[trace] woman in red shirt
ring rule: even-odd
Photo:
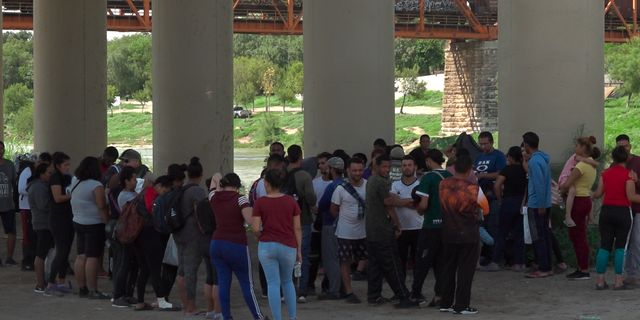
[[[627,153],[624,147],[618,146],[612,153],[613,160],[616,165],[604,171],[599,179],[598,188],[593,195],[594,198],[604,197],[599,220],[599,226],[601,237],[601,244],[597,258],[596,270],[598,274],[597,290],[603,290],[608,288],[604,278],[612,246],[615,246],[614,264],[615,270],[615,281],[614,290],[625,290],[629,288],[623,283],[623,264],[633,219],[633,215],[630,207],[632,202],[640,202],[640,195],[635,194],[635,182],[626,168]]]
[[[236,173],[228,173],[223,179],[217,172],[212,178],[211,189],[209,195],[210,203],[216,219],[217,227],[213,235],[210,247],[210,256],[218,274],[219,296],[222,314],[225,320],[232,319],[230,309],[230,289],[232,276],[234,272],[240,283],[244,298],[252,314],[255,319],[264,319],[254,291],[252,263],[247,241],[246,229],[244,223],[251,224],[252,210],[246,197],[238,193],[241,183],[240,179]]]
[[[301,241],[302,235],[300,217],[301,211],[296,201],[292,196],[283,194],[280,190],[284,182],[285,174],[281,170],[271,169],[266,172],[264,180],[265,188],[267,192],[266,196],[257,199],[254,206],[252,228],[254,236],[259,240],[258,251],[258,256],[264,270],[268,285],[269,303],[274,320],[281,320],[280,286],[281,286],[290,319],[297,319],[296,312],[296,292],[292,280],[292,272],[296,261],[301,263]]]

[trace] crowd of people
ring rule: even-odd
[[[351,304],[362,303],[351,281],[367,281],[366,302],[373,307],[392,302],[395,309],[413,309],[428,301],[422,289],[430,269],[435,276],[434,293],[426,306],[458,314],[474,314],[479,311],[471,306],[471,289],[475,272],[509,270],[534,279],[566,273],[569,280],[589,280],[589,244],[586,237],[587,225],[598,225],[602,239],[597,257],[597,290],[609,289],[604,276],[613,251],[615,278],[613,290],[635,289],[640,259],[640,180],[640,157],[632,155],[629,136],[620,135],[611,156],[613,163],[598,177],[600,152],[593,136],[576,139],[575,153],[568,159],[557,184],[551,177],[550,156],[539,149],[540,141],[535,132],[524,133],[522,145],[509,148],[507,154],[495,149],[492,133],[481,132],[474,151],[457,143],[441,151],[430,147],[430,136],[422,135],[419,147],[407,153],[401,146],[387,146],[383,139],[375,140],[369,160],[362,152],[349,156],[343,149],[304,158],[301,146],[272,143],[263,173],[251,184],[247,196],[240,193],[244,184],[236,173],[215,174],[202,185],[204,168],[196,156],[187,164],[171,164],[164,175],[157,177],[142,162],[141,154],[130,148],[121,153],[109,146],[100,157],[85,157],[72,172],[70,157],[63,153],[40,153],[34,161],[16,166],[4,156],[4,145],[0,144],[0,210],[8,247],[5,265],[19,265],[13,258],[16,236],[16,208],[20,209],[23,223],[23,271],[35,270],[37,278],[35,292],[55,298],[73,294],[90,299],[111,299],[113,307],[132,307],[136,312],[157,309],[213,319],[231,319],[231,277],[235,273],[244,299],[254,319],[268,319],[261,310],[254,287],[253,268],[258,267],[262,297],[268,299],[273,319],[282,319],[281,302],[285,303],[288,319],[297,319],[296,303],[307,303],[311,295],[320,300],[342,300]],[[577,269],[570,274],[551,227],[551,206],[566,206],[564,221],[576,255]],[[119,241],[114,225],[132,212],[141,219],[140,231],[129,241]],[[156,222],[164,202],[177,199],[171,213],[183,222],[168,231]],[[113,286],[112,295],[99,291],[98,280],[107,250]],[[206,312],[196,306],[198,269],[204,260],[206,271],[204,290]],[[593,216],[593,199],[604,197],[598,222]],[[526,244],[531,243],[535,258],[532,265],[525,260]],[[151,304],[145,301],[145,287],[150,282],[155,298]],[[168,299],[176,281],[181,301],[177,303]],[[76,260],[71,271],[69,256],[75,239],[77,251]],[[75,291],[65,276],[73,270],[79,290]],[[394,296],[381,296],[385,280]],[[320,293],[316,292],[317,274],[324,274]],[[248,233],[258,241],[257,248],[249,248]],[[259,263],[252,263],[251,252],[256,249]],[[414,272],[410,288],[406,285],[409,271]],[[14,188],[19,198],[14,205]]]

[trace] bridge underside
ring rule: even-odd
[[[494,12],[481,12],[474,6],[470,9],[463,0],[451,0],[458,6],[449,11],[435,12],[427,12],[424,0],[396,0],[394,34],[396,38],[425,39],[446,39],[456,41],[471,39],[490,41],[498,39],[498,23],[497,8],[493,8]],[[277,1],[263,0],[258,1],[236,0],[227,0],[233,4],[233,33],[273,35],[303,35],[304,14],[301,0],[281,0]],[[108,0],[107,5],[107,30],[122,32],[152,32],[152,2],[148,0]],[[617,0],[616,4],[611,0],[606,0],[604,4],[605,26],[604,24],[605,42],[617,43],[624,42],[630,37],[638,35],[637,10],[634,6],[638,0]],[[33,0],[3,0],[3,30],[33,30]],[[359,8],[354,15],[343,17],[347,20],[354,19],[365,10]],[[405,3],[413,2],[413,6],[410,10]],[[470,0],[471,4],[483,0]],[[627,3],[634,1],[633,5]]]

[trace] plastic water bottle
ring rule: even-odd
[[[558,199],[558,202],[559,208],[564,210],[566,207],[566,203],[565,203],[563,198],[561,195]]]
[[[296,262],[294,266],[294,276],[297,278],[301,277],[301,264],[300,262]]]

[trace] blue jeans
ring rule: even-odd
[[[210,247],[210,256],[217,271],[218,275],[220,306],[224,319],[232,319],[230,311],[230,289],[233,271],[240,284],[244,298],[255,320],[264,318],[256,298],[254,290],[252,264],[249,250],[247,246],[219,240],[212,240]]]
[[[494,263],[499,263],[502,258],[503,252],[509,232],[512,231],[514,238],[514,246],[515,264],[524,265],[525,261],[525,250],[523,224],[523,216],[520,212],[524,195],[519,196],[511,196],[504,199],[500,210],[498,235],[495,241],[493,260]]]
[[[536,229],[537,233],[537,240],[533,241],[533,246],[538,256],[538,270],[541,272],[548,272],[552,270],[552,253],[553,255],[551,240],[551,231],[549,226],[550,212],[550,208],[546,208],[546,214],[543,216],[539,216],[537,208],[528,208],[528,215],[532,215],[535,216]]]
[[[488,233],[493,239],[497,239],[499,219],[500,205],[495,196],[488,196],[489,205],[490,209],[488,214],[484,218],[484,222],[483,226]],[[490,260],[493,256],[493,246],[489,245],[482,252],[484,257]]]
[[[312,225],[302,226],[302,236],[301,253],[303,261],[302,260],[301,276],[299,280],[299,291],[302,295],[306,295],[308,285],[309,275],[309,268],[311,264],[309,259],[309,255],[311,239],[312,229]]]
[[[259,242],[258,247],[258,256],[264,270],[268,286],[268,292],[269,304],[274,320],[282,320],[281,311],[280,286],[282,289],[290,320],[297,318],[296,313],[296,295],[295,288],[292,281],[292,275],[293,269],[297,255],[297,249],[285,245],[277,242]]]

